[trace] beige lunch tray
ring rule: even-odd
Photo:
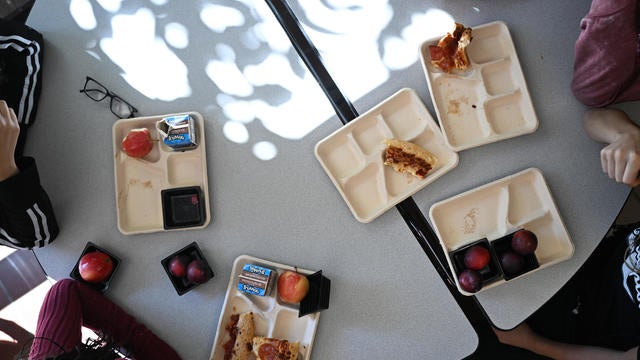
[[[573,255],[574,246],[560,215],[541,171],[536,168],[530,168],[433,204],[430,209],[429,214],[432,224],[447,258],[452,274],[456,274],[455,268],[450,253],[478,240],[485,238],[490,242],[521,228],[534,232],[538,239],[538,246],[535,252],[539,267],[512,279],[510,281],[568,259]],[[479,292],[483,291],[504,283],[505,279],[499,279],[482,287]],[[453,276],[460,292],[465,295],[475,295],[461,289],[457,276]]]
[[[203,116],[196,112],[187,112],[195,119],[198,145],[195,149],[182,151],[173,150],[162,142],[155,125],[162,118],[176,114],[153,116],[118,120],[113,126],[113,146],[115,185],[118,229],[125,235],[163,231],[168,231],[164,226],[162,201],[161,196],[162,190],[196,186],[201,188],[204,204],[204,222],[199,226],[176,228],[169,231],[205,228],[210,221],[210,211],[206,159],[206,148]],[[136,128],[146,128],[150,130],[152,139],[157,140],[150,153],[142,158],[131,158],[121,149],[121,142],[130,130]]]
[[[473,39],[466,49],[470,63],[470,69],[464,72],[456,71],[449,74],[443,72],[432,64],[428,46],[437,44],[442,36],[425,41],[420,48],[421,61],[436,114],[447,142],[453,150],[458,151],[534,132],[538,126],[538,121],[516,51],[507,26],[504,22],[497,21],[471,28]]]
[[[314,154],[357,220],[364,223],[368,223],[398,203],[420,190],[457,166],[458,162],[458,154],[449,148],[439,128],[421,100],[413,89],[404,88],[317,143]],[[389,137],[412,142],[423,147],[438,158],[438,164],[421,180],[410,175],[399,173],[383,163],[383,152],[386,147],[382,141]]]
[[[269,294],[265,296],[250,295],[238,290],[238,276],[242,271],[245,264],[251,264],[269,268],[276,271],[278,275],[286,270],[295,271],[307,275],[314,273],[313,271],[266,260],[247,255],[241,255],[234,261],[224,302],[219,319],[215,339],[209,360],[223,360],[225,353],[223,345],[229,338],[228,331],[225,330],[225,325],[229,322],[231,315],[246,312],[254,312],[255,336],[261,336],[282,339],[292,342],[300,342],[298,360],[309,360],[311,355],[312,347],[319,321],[320,312],[313,313],[298,317],[298,306],[280,302],[276,295],[277,287],[273,286]],[[252,354],[249,359],[255,359]]]

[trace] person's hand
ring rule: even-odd
[[[624,183],[633,187],[640,185],[640,135],[636,133],[621,134],[618,139],[605,147],[600,151],[602,169],[610,178],[620,183]]]
[[[0,100],[0,182],[18,173],[18,168],[14,159],[14,155],[20,129],[15,112],[10,108],[4,100]]]
[[[591,109],[585,112],[583,120],[585,130],[590,138],[607,145],[600,152],[602,169],[611,179],[634,187],[640,184],[638,177],[640,169],[640,126],[633,121],[626,113],[618,109],[606,108],[602,109]]]

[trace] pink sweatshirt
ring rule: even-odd
[[[575,44],[575,57],[572,89],[576,98],[587,106],[594,107],[601,107],[625,101],[640,100],[640,86],[638,52],[638,34],[636,22],[636,12],[637,0],[593,0],[589,13],[580,22],[581,32]]]

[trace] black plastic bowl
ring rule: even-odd
[[[464,263],[465,252],[470,248],[477,245],[481,246],[489,250],[490,256],[490,260],[488,265],[478,271],[482,280],[482,287],[499,279],[503,276],[496,253],[493,250],[488,240],[484,238],[473,242],[451,252],[450,255],[456,272],[455,277],[459,276],[463,271],[467,269]]]
[[[162,259],[161,263],[175,290],[181,296],[201,284],[194,283],[187,280],[186,276],[182,278],[179,278],[172,275],[169,270],[169,263],[174,256],[185,255],[192,260],[200,259],[204,262],[210,273],[211,277],[209,280],[214,277],[214,273],[204,256],[196,241],[192,243]]]
[[[205,200],[200,186],[193,186],[191,187],[186,187],[167,189],[161,191],[163,218],[163,224],[165,229],[171,229],[193,227],[203,225],[206,217],[205,208]]]
[[[120,259],[114,255],[110,252],[96,245],[91,242],[88,242],[83,250],[70,274],[70,277],[87,285],[103,293],[107,291],[110,286],[111,281],[120,263]],[[111,259],[113,263],[113,268],[111,273],[104,281],[95,283],[85,281],[80,275],[78,267],[79,267],[80,260],[84,254],[95,251],[99,251],[108,255]]]

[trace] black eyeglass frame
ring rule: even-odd
[[[84,87],[79,92],[83,93],[92,100],[99,102],[109,97],[110,99],[110,111],[116,116],[121,119],[126,118],[133,118],[134,114],[138,112],[137,108],[136,108],[128,102],[116,94],[111,91],[106,87],[102,84],[90,76],[86,76]],[[125,117],[122,116],[113,110],[114,103],[114,99],[121,102],[127,106],[129,110],[129,116]],[[96,99],[88,94],[88,90],[100,92],[103,96],[99,99]],[[87,85],[91,82],[93,82],[103,89],[87,89]]]

